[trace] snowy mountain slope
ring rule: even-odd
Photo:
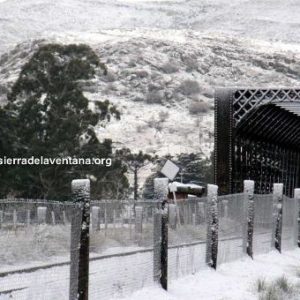
[[[92,46],[109,69],[109,75],[105,78],[96,78],[91,86],[86,87],[86,96],[93,101],[108,99],[117,105],[122,114],[122,119],[118,122],[113,121],[104,128],[97,127],[99,139],[107,137],[114,139],[116,147],[128,147],[132,149],[160,155],[202,151],[205,156],[209,156],[213,146],[213,95],[215,87],[234,86],[299,86],[300,26],[299,16],[300,4],[298,0],[273,0],[263,1],[233,0],[229,2],[225,0],[170,0],[166,1],[152,0],[64,0],[60,1],[34,0],[1,0],[0,5],[0,57],[0,101],[5,101],[5,94],[16,79],[21,67],[37,48],[39,44],[49,42],[72,43],[85,43]]]
[[[264,40],[276,40],[293,43],[298,43],[300,39],[300,23],[299,19],[300,9],[300,4],[298,0],[270,0],[266,1],[232,0],[190,0],[186,1],[178,0],[171,1],[119,0],[64,0],[60,1],[38,0],[1,0],[0,5],[0,52],[15,44],[25,40],[47,37],[58,32],[97,32],[103,29],[121,28],[126,29],[146,28],[171,29],[190,29],[205,33],[211,32],[228,33],[238,37],[258,38]]]
[[[72,42],[84,42],[92,45],[102,61],[108,66],[109,76],[96,78],[91,86],[85,88],[87,97],[92,101],[108,99],[117,105],[122,114],[122,120],[108,124],[105,128],[98,127],[99,138],[108,137],[119,143],[119,147],[126,146],[136,150],[141,149],[147,152],[162,155],[169,153],[194,152],[203,151],[207,157],[212,149],[213,115],[213,95],[215,87],[238,86],[299,86],[300,69],[298,63],[300,56],[298,48],[280,44],[272,44],[251,40],[231,38],[227,36],[208,36],[190,31],[165,31],[159,35],[156,31],[143,30],[127,31],[112,30],[93,35],[75,36],[60,36],[47,41]],[[1,71],[0,78],[3,99],[6,91],[16,78],[20,69],[40,43],[45,43],[46,41],[37,41],[38,42],[21,44],[12,51],[1,57],[0,62]],[[201,103],[205,106],[203,112],[193,110],[197,103]]]

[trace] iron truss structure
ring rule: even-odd
[[[215,181],[218,185],[221,194],[240,193],[243,189],[243,180],[250,179],[255,181],[255,192],[261,194],[270,193],[274,183],[284,183],[284,194],[291,196],[295,187],[300,187],[299,177],[300,161],[300,89],[247,89],[237,88],[235,89],[220,89],[216,91],[215,98]]]

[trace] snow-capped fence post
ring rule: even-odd
[[[167,290],[168,274],[168,212],[167,208],[157,209],[154,215],[153,222],[154,220],[153,241],[153,266],[154,282],[159,282],[163,289]]]
[[[72,300],[76,299],[81,300],[88,300],[89,262],[89,238],[90,216],[90,181],[87,179],[72,180],[72,189],[75,205],[73,210],[71,228],[71,254],[70,277],[70,288],[69,299]]]
[[[282,226],[282,214],[283,194],[283,184],[281,183],[275,183],[273,186],[273,221],[272,242],[272,247],[275,247],[280,253],[281,251],[281,246]]]
[[[244,226],[243,239],[243,246],[244,252],[248,254],[252,259],[253,257],[253,241],[254,219],[254,181],[250,180],[244,180],[244,197],[245,213],[245,217],[243,222]]]
[[[298,228],[297,229],[297,242],[299,248],[300,246],[300,208],[299,210],[300,206],[300,188],[296,188],[295,190],[294,188],[294,197],[296,201],[298,210],[297,215]]]
[[[218,186],[210,184],[207,187],[207,234],[206,263],[212,268],[216,269],[217,265],[218,243],[218,195],[217,197],[218,191]]]

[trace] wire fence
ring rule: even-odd
[[[9,296],[13,299],[67,299],[69,294],[69,278],[70,274],[69,265],[53,267],[46,269],[42,268],[50,265],[62,263],[70,260],[71,244],[71,219],[74,215],[74,203],[47,202],[39,200],[32,200],[19,199],[15,200],[0,200],[0,271],[2,275],[0,279],[0,299]],[[30,272],[26,273],[21,271],[28,268],[36,268],[35,272]],[[14,275],[10,274],[14,271]]]
[[[108,299],[127,295],[141,288],[159,283],[166,289],[168,282],[186,275],[195,273],[210,266],[216,267],[223,263],[233,261],[250,254],[254,257],[259,254],[267,253],[279,245],[280,252],[297,247],[299,231],[298,219],[299,211],[299,197],[289,198],[277,193],[265,195],[255,195],[245,187],[244,193],[217,197],[216,191],[217,187],[210,185],[207,197],[193,198],[175,202],[143,201],[85,200],[81,202],[61,202],[20,199],[0,199],[0,299],[72,299],[77,299],[73,294],[85,289],[90,299]],[[88,219],[84,219],[84,201],[88,201]],[[81,233],[87,228],[88,243],[80,243],[85,236]],[[88,260],[84,260],[87,250]]]

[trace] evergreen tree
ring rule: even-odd
[[[139,170],[155,160],[156,158],[157,157],[146,154],[141,151],[137,153],[132,153],[129,148],[124,148],[122,149],[117,151],[117,154],[124,162],[133,173],[134,175],[134,200],[138,200],[138,172]]]
[[[51,158],[64,157],[97,157],[112,158],[112,166],[108,167],[96,165],[31,165],[1,166],[0,184],[1,194],[11,193],[22,197],[42,197],[60,199],[70,196],[70,181],[75,178],[94,178],[92,191],[96,191],[98,197],[108,192],[113,193],[114,188],[108,188],[103,179],[108,180],[115,171],[121,179],[121,185],[118,189],[118,193],[129,185],[125,177],[126,167],[118,160],[113,158],[111,139],[100,143],[95,134],[94,126],[103,121],[109,121],[113,117],[119,119],[120,115],[116,108],[107,101],[100,101],[94,102],[94,108],[90,108],[89,101],[84,95],[81,88],[83,84],[94,77],[97,71],[106,74],[106,68],[100,61],[91,48],[85,45],[68,45],[50,44],[42,46],[23,67],[17,80],[8,96],[8,104],[0,110],[0,132],[1,136],[0,149],[2,155],[21,157],[42,156]]]

